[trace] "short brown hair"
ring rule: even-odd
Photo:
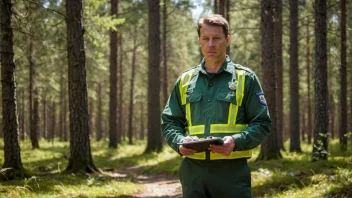
[[[229,34],[229,25],[227,20],[222,16],[218,14],[212,14],[207,16],[203,18],[201,18],[198,22],[198,26],[197,28],[198,36],[200,36],[200,30],[204,23],[205,24],[215,26],[221,26],[223,29],[225,35],[225,39]]]

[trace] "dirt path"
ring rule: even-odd
[[[177,176],[161,175],[145,175],[141,174],[141,167],[135,166],[137,167],[131,167],[123,170],[119,170],[115,172],[115,176],[122,178],[124,177],[128,178],[132,178],[132,182],[143,186],[143,190],[131,196],[129,195],[120,196],[120,198],[182,198],[182,190],[181,185]]]

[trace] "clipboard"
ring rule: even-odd
[[[196,150],[198,152],[210,151],[208,149],[211,143],[212,144],[217,144],[222,145],[224,143],[222,139],[219,137],[212,137],[212,138],[201,140],[194,141],[190,142],[178,143],[178,145],[183,145],[184,147]]]

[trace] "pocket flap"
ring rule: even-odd
[[[230,92],[219,92],[217,95],[217,100],[222,101],[228,102],[230,103],[237,104],[236,101],[236,93],[232,91]]]
[[[200,101],[202,97],[202,93],[196,92],[193,93],[186,98],[186,103],[189,103],[196,102]]]

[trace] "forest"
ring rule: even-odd
[[[182,191],[178,179],[178,171],[182,158],[165,143],[161,130],[160,115],[178,78],[185,70],[198,65],[203,58],[198,44],[197,25],[199,18],[212,13],[221,14],[229,21],[231,42],[226,52],[235,63],[248,67],[256,73],[262,84],[271,117],[273,122],[270,135],[260,146],[254,149],[252,158],[248,160],[252,176],[252,197],[352,197],[352,1],[342,0],[136,0],[0,0],[0,61],[1,65],[0,144],[0,197],[182,197]]]

